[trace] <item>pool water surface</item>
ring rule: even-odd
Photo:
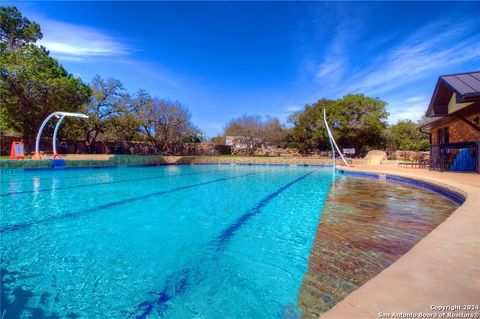
[[[1,217],[2,318],[160,318],[277,318],[316,317],[390,264],[448,216],[457,206],[434,192],[410,186],[338,174],[330,167],[261,166],[239,165],[171,165],[167,166],[102,169],[76,169],[16,172],[2,172],[0,197]],[[376,248],[382,242],[396,242],[385,248]]]

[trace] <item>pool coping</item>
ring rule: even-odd
[[[374,171],[355,167],[343,168],[339,169],[349,174],[369,175],[378,177],[382,175],[389,179],[401,182],[418,183],[446,190],[463,196],[465,200],[448,218],[390,266],[349,295],[320,317],[324,319],[373,318],[386,318],[394,313],[415,314],[418,318],[420,313],[435,313],[439,315],[439,311],[432,310],[432,305],[440,306],[477,304],[480,299],[480,217],[479,213],[480,201],[480,186],[470,185],[456,181],[447,173],[439,177],[424,171],[418,173],[391,171],[385,168]]]

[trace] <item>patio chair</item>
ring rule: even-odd
[[[398,167],[404,167],[421,168],[425,168],[429,167],[429,156],[425,154],[422,153],[419,157],[417,162],[402,162],[398,163]]]

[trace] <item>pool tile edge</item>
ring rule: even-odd
[[[457,204],[461,205],[465,202],[467,194],[460,189],[447,185],[443,184],[435,183],[430,182],[420,178],[405,177],[400,175],[392,174],[378,173],[355,171],[341,169],[337,169],[341,172],[341,174],[374,178],[384,178],[388,181],[396,182],[401,183],[408,184],[427,189],[447,198]]]

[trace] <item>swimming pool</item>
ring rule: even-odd
[[[136,167],[92,170],[88,169],[47,170],[3,173],[1,181],[2,315],[6,318],[29,316],[121,318],[163,317],[174,318],[248,318],[313,317],[324,311],[397,258],[449,215],[457,205],[430,191],[394,183],[338,174],[329,167],[222,165],[173,165],[153,167]],[[373,245],[349,247],[347,241],[372,236],[387,241],[392,232],[384,231],[378,225],[394,229],[400,221],[403,226],[393,232],[401,248],[392,254],[370,253]],[[323,263],[336,263],[353,260],[360,268],[334,271]],[[352,237],[335,235],[328,227],[331,223],[346,226]],[[357,198],[362,194],[364,208],[352,209],[347,199]],[[374,269],[362,261],[377,258]],[[374,197],[376,188],[384,190],[381,197]],[[393,202],[403,197],[408,205]],[[383,204],[373,208],[368,202]],[[343,293],[334,294],[341,286]],[[367,252],[351,254],[352,250]]]

